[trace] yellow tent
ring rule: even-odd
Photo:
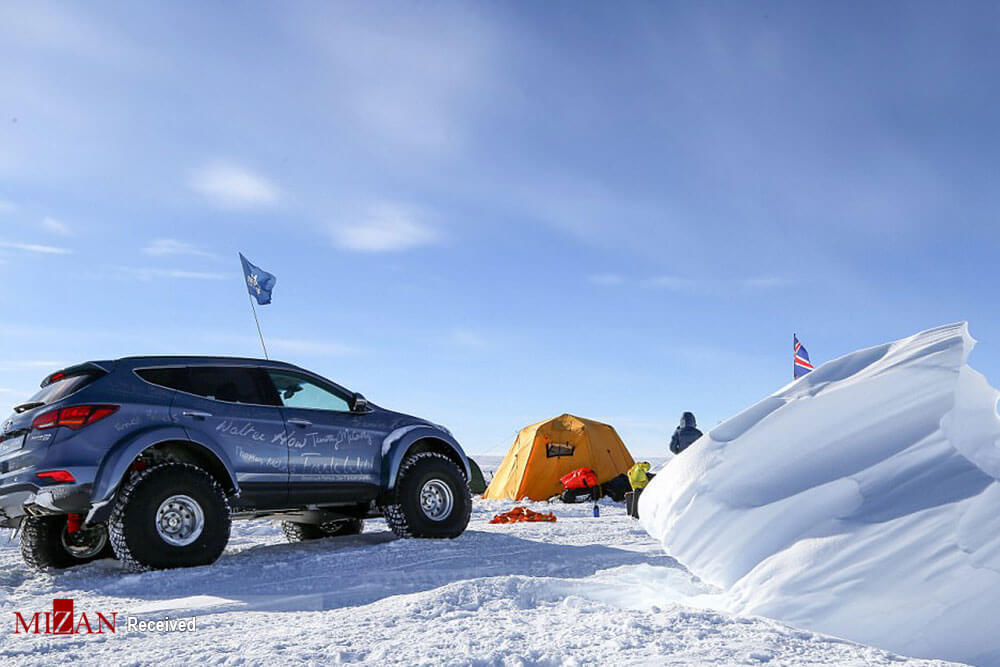
[[[571,415],[564,415],[522,428],[483,496],[488,499],[521,499],[544,500],[559,494],[563,490],[558,478],[574,470],[585,467],[594,470],[601,484],[627,471],[635,464],[632,457],[612,426]]]

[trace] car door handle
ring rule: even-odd
[[[212,417],[212,414],[207,412],[190,410],[192,411],[183,411],[182,414],[184,416],[193,418],[198,419],[206,419]]]
[[[312,422],[308,420],[299,418],[291,418],[286,421],[291,424],[302,427],[307,427],[312,425]]]

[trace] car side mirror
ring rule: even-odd
[[[350,405],[350,409],[352,413],[360,413],[367,412],[369,408],[369,405],[367,400],[361,393],[355,392],[352,397]]]

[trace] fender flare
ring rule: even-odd
[[[426,440],[433,440],[452,451],[460,461],[467,480],[471,478],[471,470],[465,452],[451,434],[441,428],[425,424],[417,424],[400,428],[393,431],[384,438],[382,446],[382,486],[384,490],[392,490],[395,486],[399,470],[409,451],[416,442]]]
[[[189,442],[202,448],[218,459],[224,468],[235,493],[239,494],[239,485],[233,473],[230,458],[222,451],[208,443],[192,439],[186,430],[177,426],[163,426],[137,433],[115,446],[104,458],[95,477],[91,498],[93,506],[108,503],[133,460],[143,451],[150,447],[164,442],[175,441]]]

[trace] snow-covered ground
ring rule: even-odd
[[[697,581],[616,505],[602,501],[600,518],[593,518],[591,505],[531,504],[533,508],[555,511],[557,524],[489,525],[490,517],[514,503],[476,501],[470,530],[454,541],[397,540],[380,520],[369,522],[363,535],[294,545],[285,543],[277,526],[269,522],[236,522],[229,548],[213,567],[125,575],[115,560],[102,561],[52,575],[31,574],[22,566],[16,543],[0,546],[0,612],[13,630],[14,612],[46,611],[55,597],[74,597],[76,612],[119,612],[119,630],[115,635],[30,636],[0,633],[0,663],[11,664],[324,664],[355,661],[380,664],[569,665],[592,664],[828,664],[832,665],[945,664],[901,658],[893,654],[757,618],[739,617],[709,609],[715,590]],[[148,620],[197,618],[194,632],[127,632],[123,616]]]

